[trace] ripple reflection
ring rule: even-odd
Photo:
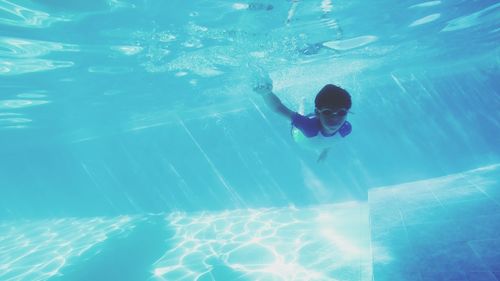
[[[71,44],[65,44],[57,42],[52,42],[8,37],[0,37],[0,56],[10,57],[17,58],[24,58],[42,56],[54,51],[77,51],[79,50],[78,46]]]
[[[6,37],[0,37],[0,58],[3,58],[0,62],[0,75],[17,75],[27,73],[43,71],[73,66],[75,64],[70,61],[59,61],[37,58],[37,57],[46,55],[55,51],[69,51],[74,52],[80,49],[75,45],[35,40]]]
[[[50,103],[50,101],[44,100],[39,100],[19,99],[13,99],[11,100],[0,100],[0,109],[9,109],[22,108],[40,105]]]
[[[21,6],[6,0],[0,0],[0,24],[14,26],[22,27],[39,28],[44,28],[49,26],[56,22],[67,21],[72,20],[68,17],[60,17],[52,16],[48,13],[42,11],[36,10]]]

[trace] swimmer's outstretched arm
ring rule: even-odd
[[[254,91],[262,96],[266,104],[274,111],[290,120],[293,116],[294,112],[284,105],[281,101],[272,91],[272,82],[265,82],[261,83],[254,87]]]

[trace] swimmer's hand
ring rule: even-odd
[[[293,116],[294,112],[285,106],[281,101],[278,96],[273,93],[273,83],[266,71],[261,68],[256,67],[257,72],[254,72],[255,82],[252,83],[254,91],[261,96],[268,107],[272,110],[290,120]]]
[[[253,90],[257,93],[261,95],[269,93],[272,93],[273,87],[272,80],[271,80],[266,79],[259,81],[254,85]]]
[[[251,64],[247,65],[250,69],[252,74],[252,82],[253,87],[252,87],[255,92],[262,95],[265,94],[272,93],[273,87],[273,82],[269,75],[269,73],[262,67],[257,65]]]

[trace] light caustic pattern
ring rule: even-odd
[[[181,213],[173,213],[166,219],[175,231],[175,235],[172,239],[172,248],[154,264],[152,280],[262,280],[316,280],[371,280],[371,255],[369,237],[367,204],[346,203],[303,209],[292,208],[225,211],[221,213],[203,213],[195,215],[189,215]]]
[[[21,223],[17,222],[0,224],[0,281],[43,281],[57,275],[64,266],[68,265],[72,258],[79,257],[98,244],[106,240],[110,235],[119,232],[128,231],[133,228],[133,218],[125,216],[111,219],[100,218],[84,219],[56,219]]]

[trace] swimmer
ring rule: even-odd
[[[346,119],[352,104],[350,94],[345,90],[337,86],[330,84],[325,85],[318,93],[315,98],[315,109],[314,114],[305,116],[286,107],[281,101],[273,92],[273,86],[272,81],[268,76],[256,83],[253,89],[256,93],[260,94],[269,108],[291,121],[292,127],[298,129],[307,139],[316,141],[321,139],[321,141],[311,143],[322,143],[321,151],[317,162],[325,161],[332,142],[335,139],[344,138],[351,133],[352,128],[350,123]]]

